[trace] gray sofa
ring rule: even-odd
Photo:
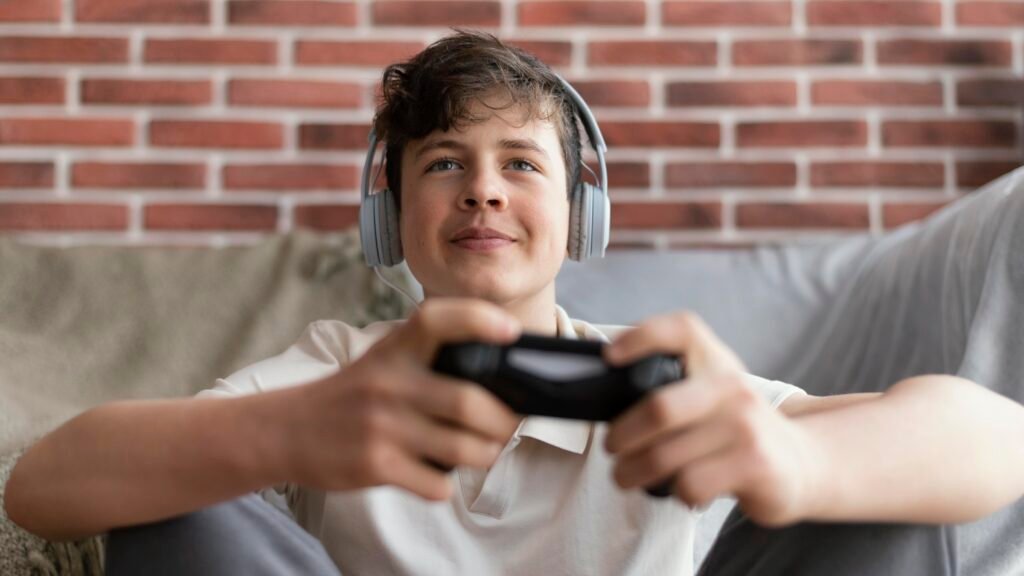
[[[860,237],[752,249],[646,253],[613,252],[605,260],[566,264],[558,280],[558,300],[573,316],[596,322],[629,324],[660,312],[682,308],[697,310],[740,355],[753,373],[798,384],[816,395],[881,389],[908,375],[933,372],[961,374],[1020,401],[1024,400],[1024,332],[1024,259],[1014,247],[1024,245],[1024,171],[1017,171],[922,221],[877,238]],[[0,391],[4,420],[0,424],[0,445],[8,452],[88,406],[111,398],[189,394],[209,384],[215,376],[286,346],[310,318],[335,316],[357,324],[407,313],[404,303],[361,267],[353,235],[335,239],[299,234],[232,251],[166,249],[83,248],[65,251],[0,243]],[[1019,504],[958,530],[962,574],[985,575],[1024,573],[1024,551],[1019,536],[1024,525],[1024,505]],[[52,546],[19,533],[9,524],[0,528],[0,573],[85,573],[101,564],[97,547]],[[697,558],[702,557],[731,503],[722,500],[702,519]],[[154,278],[124,289],[113,278]],[[35,360],[32,349],[51,351],[42,365]],[[410,286],[410,278],[399,273],[394,278]],[[10,313],[6,306],[32,306]]]

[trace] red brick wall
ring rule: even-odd
[[[794,236],[877,232],[919,217],[1022,163],[1024,89],[1024,0],[807,0],[437,1],[301,0],[0,0],[0,231],[35,241],[71,244],[137,242],[242,242],[299,226],[334,230],[352,225],[357,217],[359,169],[381,66],[416,52],[455,25],[485,28],[534,52],[573,80],[595,111],[609,143],[615,245],[664,247],[700,244],[741,244]]]

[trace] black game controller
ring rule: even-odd
[[[501,345],[471,342],[444,345],[440,348],[433,364],[433,371],[479,383],[519,414],[546,416],[593,421],[610,421],[655,389],[685,377],[678,357],[662,354],[652,355],[624,366],[614,367],[607,364],[601,355],[605,343],[525,334],[511,345]],[[655,487],[645,488],[649,495],[660,497],[672,495],[672,484],[670,480]]]

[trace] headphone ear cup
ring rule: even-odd
[[[401,263],[403,259],[397,209],[393,193],[388,189],[384,189],[377,193],[367,196],[363,201],[360,208],[360,236],[365,259],[368,266],[393,266]]]
[[[608,197],[598,188],[586,182],[577,185],[570,208],[569,256],[572,260],[581,261],[595,257],[603,257],[610,237],[610,203]]]

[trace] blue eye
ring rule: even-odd
[[[525,160],[521,159],[516,159],[511,162],[511,165],[519,167],[525,167],[525,170],[530,171],[537,171],[536,167],[531,163]]]
[[[435,171],[447,171],[455,168],[459,165],[456,162],[449,158],[442,158],[430,164],[427,169],[428,172]]]

